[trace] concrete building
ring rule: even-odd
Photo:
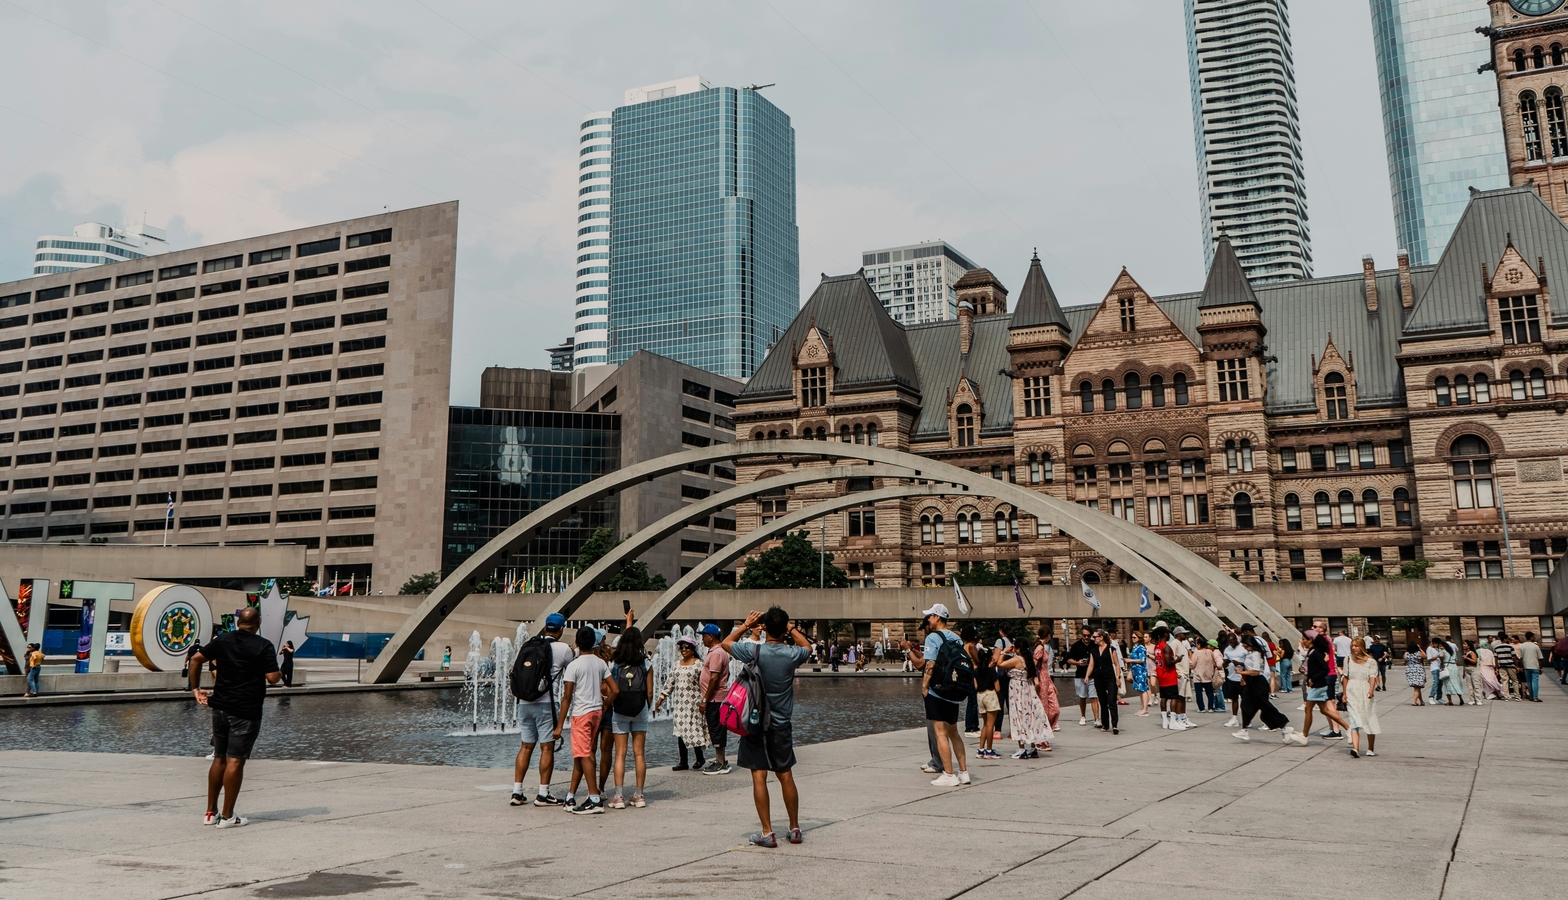
[[[139,259],[168,252],[169,248],[166,231],[145,224],[119,229],[102,223],[90,222],[76,225],[71,236],[43,235],[37,240],[33,271],[34,275],[57,274],[94,266]]]
[[[956,312],[957,295],[954,287],[963,274],[977,267],[954,248],[941,240],[863,252],[862,260],[865,277],[892,318],[902,324],[909,325],[954,319]]]
[[[1486,10],[1472,0],[1371,0],[1371,14],[1398,246],[1406,249],[1414,266],[1436,261],[1469,201],[1469,188],[1487,190],[1508,186],[1508,176],[1501,124],[1495,110],[1495,85],[1475,72],[1489,57],[1488,46],[1474,31],[1490,21]]]
[[[1211,266],[1218,239],[1228,237],[1248,278],[1257,283],[1312,277],[1312,266],[1299,121],[1286,0],[1184,0],[1205,263]]]
[[[696,76],[627,91],[626,104],[613,111],[612,184],[610,215],[610,361],[619,365],[643,349],[731,378],[748,378],[799,307],[799,259],[796,217],[794,132],[788,116],[751,88],[713,87]]]
[[[959,286],[959,321],[905,327],[891,319],[859,273],[825,279],[741,395],[734,418],[741,438],[814,437],[906,449],[1103,511],[1165,534],[1244,581],[1353,579],[1364,565],[1392,573],[1426,559],[1432,578],[1545,577],[1568,551],[1568,493],[1563,470],[1562,413],[1568,406],[1567,317],[1549,291],[1549,272],[1568,271],[1568,227],[1528,186],[1476,193],[1436,265],[1377,269],[1370,258],[1358,274],[1251,285],[1228,241],[1221,240],[1204,286],[1190,293],[1153,298],[1124,270],[1099,304],[1062,309],[1038,260],[1031,261],[1015,304],[997,279],[972,271]],[[1018,564],[1029,581],[1121,582],[1125,575],[1076,540],[999,502],[891,501],[829,517],[827,544],[854,583],[885,586],[935,585],[979,562]],[[839,484],[803,488],[739,508],[738,533],[819,497],[867,487]],[[738,466],[741,483],[816,460],[758,460]]]
[[[0,285],[0,486],[6,506],[1,520],[5,542],[101,538],[112,542],[244,545],[303,544],[309,568],[392,592],[410,575],[439,568],[441,502],[445,465],[457,207],[454,201],[160,255]]]
[[[1532,187],[1560,217],[1568,218],[1568,120],[1565,116],[1564,91],[1568,89],[1568,7],[1557,0],[1488,0],[1491,23],[1481,30],[1490,41],[1492,61],[1487,66],[1494,71],[1510,185]]]
[[[612,112],[600,111],[585,115],[579,126],[578,213],[575,240],[574,334],[561,347],[551,348],[553,369],[565,371],[607,363],[609,332],[609,293],[611,205]]]

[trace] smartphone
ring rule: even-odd
[[[623,613],[631,613],[631,607],[629,598],[623,598]]]

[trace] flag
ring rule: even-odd
[[[1015,600],[1019,610],[1025,612],[1025,601],[1017,577],[1013,576],[1013,584],[1015,591]],[[1032,609],[1032,603],[1030,603],[1030,609]]]
[[[168,496],[168,502],[166,514],[166,518],[172,520],[175,512],[175,502],[174,495],[171,491]]]
[[[955,577],[952,582],[954,588],[956,604],[961,615],[968,615],[970,612],[970,608],[958,582]]]
[[[1151,611],[1152,605],[1149,591],[1146,585],[1142,587],[1140,595],[1139,610],[1142,614]]]
[[[1102,608],[1094,591],[1088,582],[1082,581],[1080,583],[1083,600],[1098,612]]]

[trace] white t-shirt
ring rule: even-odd
[[[573,661],[574,653],[572,646],[559,640],[552,640],[551,644],[552,660],[552,681],[556,701],[559,702],[563,689],[562,675],[567,666]],[[535,705],[548,706],[551,702],[548,697],[543,697],[532,703],[524,701],[518,701],[522,706],[531,706]]]
[[[568,664],[564,672],[563,683],[574,684],[571,706],[568,711],[568,716],[573,717],[600,711],[603,707],[600,685],[609,676],[609,665],[592,653],[584,653]]]
[[[1244,660],[1241,664],[1244,669],[1251,671],[1257,671],[1261,673],[1265,671],[1265,662],[1263,654],[1254,649],[1246,651],[1244,655]]]
[[[1240,681],[1241,677],[1239,673],[1238,667],[1246,667],[1248,651],[1240,645],[1226,647],[1223,651],[1223,656],[1226,661],[1226,678],[1230,681]]]
[[[1336,657],[1345,658],[1350,655],[1352,641],[1348,636],[1342,635],[1338,635],[1332,641]]]
[[[1440,670],[1441,666],[1441,652],[1429,645],[1425,652],[1426,657],[1430,664],[1431,671],[1436,672]]]

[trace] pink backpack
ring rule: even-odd
[[[734,680],[720,705],[719,718],[721,725],[727,730],[743,737],[748,735],[765,731],[769,723],[769,713],[766,695],[756,663],[752,662],[745,665]]]

